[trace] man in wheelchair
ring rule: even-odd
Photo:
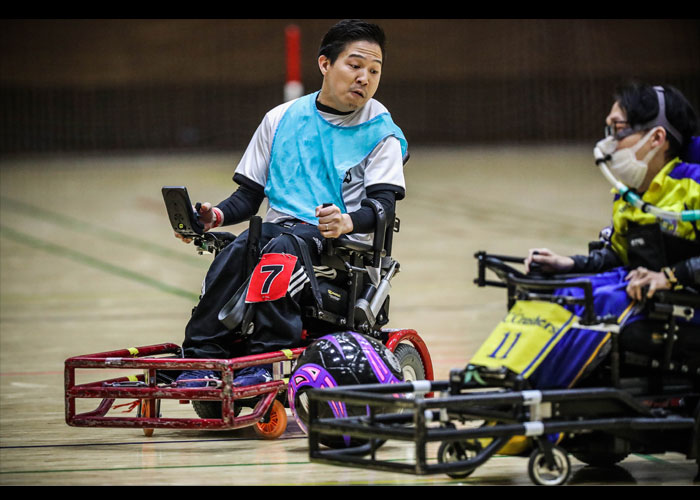
[[[619,89],[606,122],[606,138],[596,145],[596,159],[605,162],[616,181],[612,226],[601,232],[601,241],[592,246],[588,255],[563,256],[544,248],[531,249],[525,261],[527,270],[567,276],[587,274],[592,285],[596,316],[615,318],[620,326],[620,342],[623,349],[651,353],[660,345],[658,324],[644,307],[645,302],[664,290],[682,290],[691,295],[698,293],[700,282],[700,229],[697,216],[700,209],[700,169],[697,138],[693,138],[697,125],[697,115],[682,94],[672,87],[655,87],[635,83]],[[606,333],[572,328],[553,348],[545,360],[529,377],[535,388],[570,387],[586,373],[594,366],[608,339]],[[676,347],[676,352],[694,349],[696,361],[700,352],[700,313],[697,309],[678,322],[688,333]],[[562,295],[582,293],[574,289],[564,289],[557,292]]]
[[[384,61],[384,34],[379,26],[356,20],[345,20],[333,26],[322,40],[318,61],[323,80],[319,91],[278,106],[267,113],[256,131],[232,178],[240,186],[231,196],[215,206],[205,202],[197,210],[205,231],[247,220],[256,214],[263,200],[268,198],[268,208],[259,235],[245,231],[218,253],[204,280],[201,297],[186,328],[182,354],[188,358],[228,358],[274,351],[302,345],[305,331],[320,326],[303,314],[306,305],[319,299],[319,283],[341,279],[332,267],[322,265],[322,257],[329,252],[329,241],[341,238],[371,246],[378,205],[391,225],[394,219],[395,203],[405,195],[403,165],[407,156],[406,139],[384,106],[373,98],[379,83]],[[271,380],[270,366],[258,365],[242,369],[235,376],[234,385],[246,386]],[[217,377],[217,373],[199,370],[183,372],[178,378],[178,384],[190,387],[206,385],[208,379]]]

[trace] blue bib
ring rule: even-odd
[[[394,136],[400,140],[403,157],[407,150],[407,142],[400,128],[394,124],[389,113],[383,113],[364,123],[348,127],[336,126],[323,119],[316,108],[317,92],[298,99],[285,113],[280,122],[273,139],[268,177],[265,190],[271,208],[311,224],[317,224],[314,208],[325,203],[333,203],[346,213],[342,186],[347,171],[359,164],[387,137]]]

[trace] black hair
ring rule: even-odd
[[[669,142],[669,149],[666,156],[672,158],[681,154],[689,143],[692,136],[696,133],[698,121],[696,113],[690,103],[680,91],[669,85],[664,85],[665,111],[666,119],[678,131],[682,138],[681,143],[667,131],[667,138]],[[626,114],[630,127],[641,130],[652,128],[644,126],[656,118],[659,112],[659,101],[654,86],[637,82],[632,82],[618,89],[614,97]]]
[[[386,38],[383,29],[377,25],[360,20],[352,19],[347,19],[339,22],[330,28],[322,40],[319,51],[319,56],[323,55],[329,59],[332,65],[344,49],[346,45],[357,41],[365,41],[376,43],[380,48],[384,59]]]

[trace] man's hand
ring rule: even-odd
[[[671,284],[663,272],[659,272],[651,271],[643,267],[638,267],[628,273],[625,279],[628,283],[626,290],[629,297],[638,301],[643,300],[643,287],[649,286],[646,297],[651,298],[656,290],[671,289]]]
[[[205,232],[210,230],[214,225],[216,216],[212,208],[211,203],[207,202],[202,204],[199,208],[199,221],[203,224]],[[175,235],[178,239],[180,239],[185,243],[191,243],[194,239],[185,237],[176,232]],[[193,210],[196,210],[196,207],[193,207]]]
[[[353,224],[350,216],[346,213],[341,213],[341,209],[334,205],[328,206],[320,206],[316,208],[316,217],[318,217],[318,228],[324,238],[337,238],[344,234],[350,233],[353,229]]]
[[[571,257],[559,255],[546,248],[529,249],[528,256],[525,260],[525,265],[528,273],[532,264],[535,263],[539,265],[542,271],[547,272],[568,272],[573,268],[574,262]]]

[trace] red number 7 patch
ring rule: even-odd
[[[281,254],[271,253],[263,255],[261,259],[252,273],[246,296],[246,302],[250,303],[266,301],[273,301],[283,297],[286,295],[292,274],[297,261],[297,257],[289,254]]]

